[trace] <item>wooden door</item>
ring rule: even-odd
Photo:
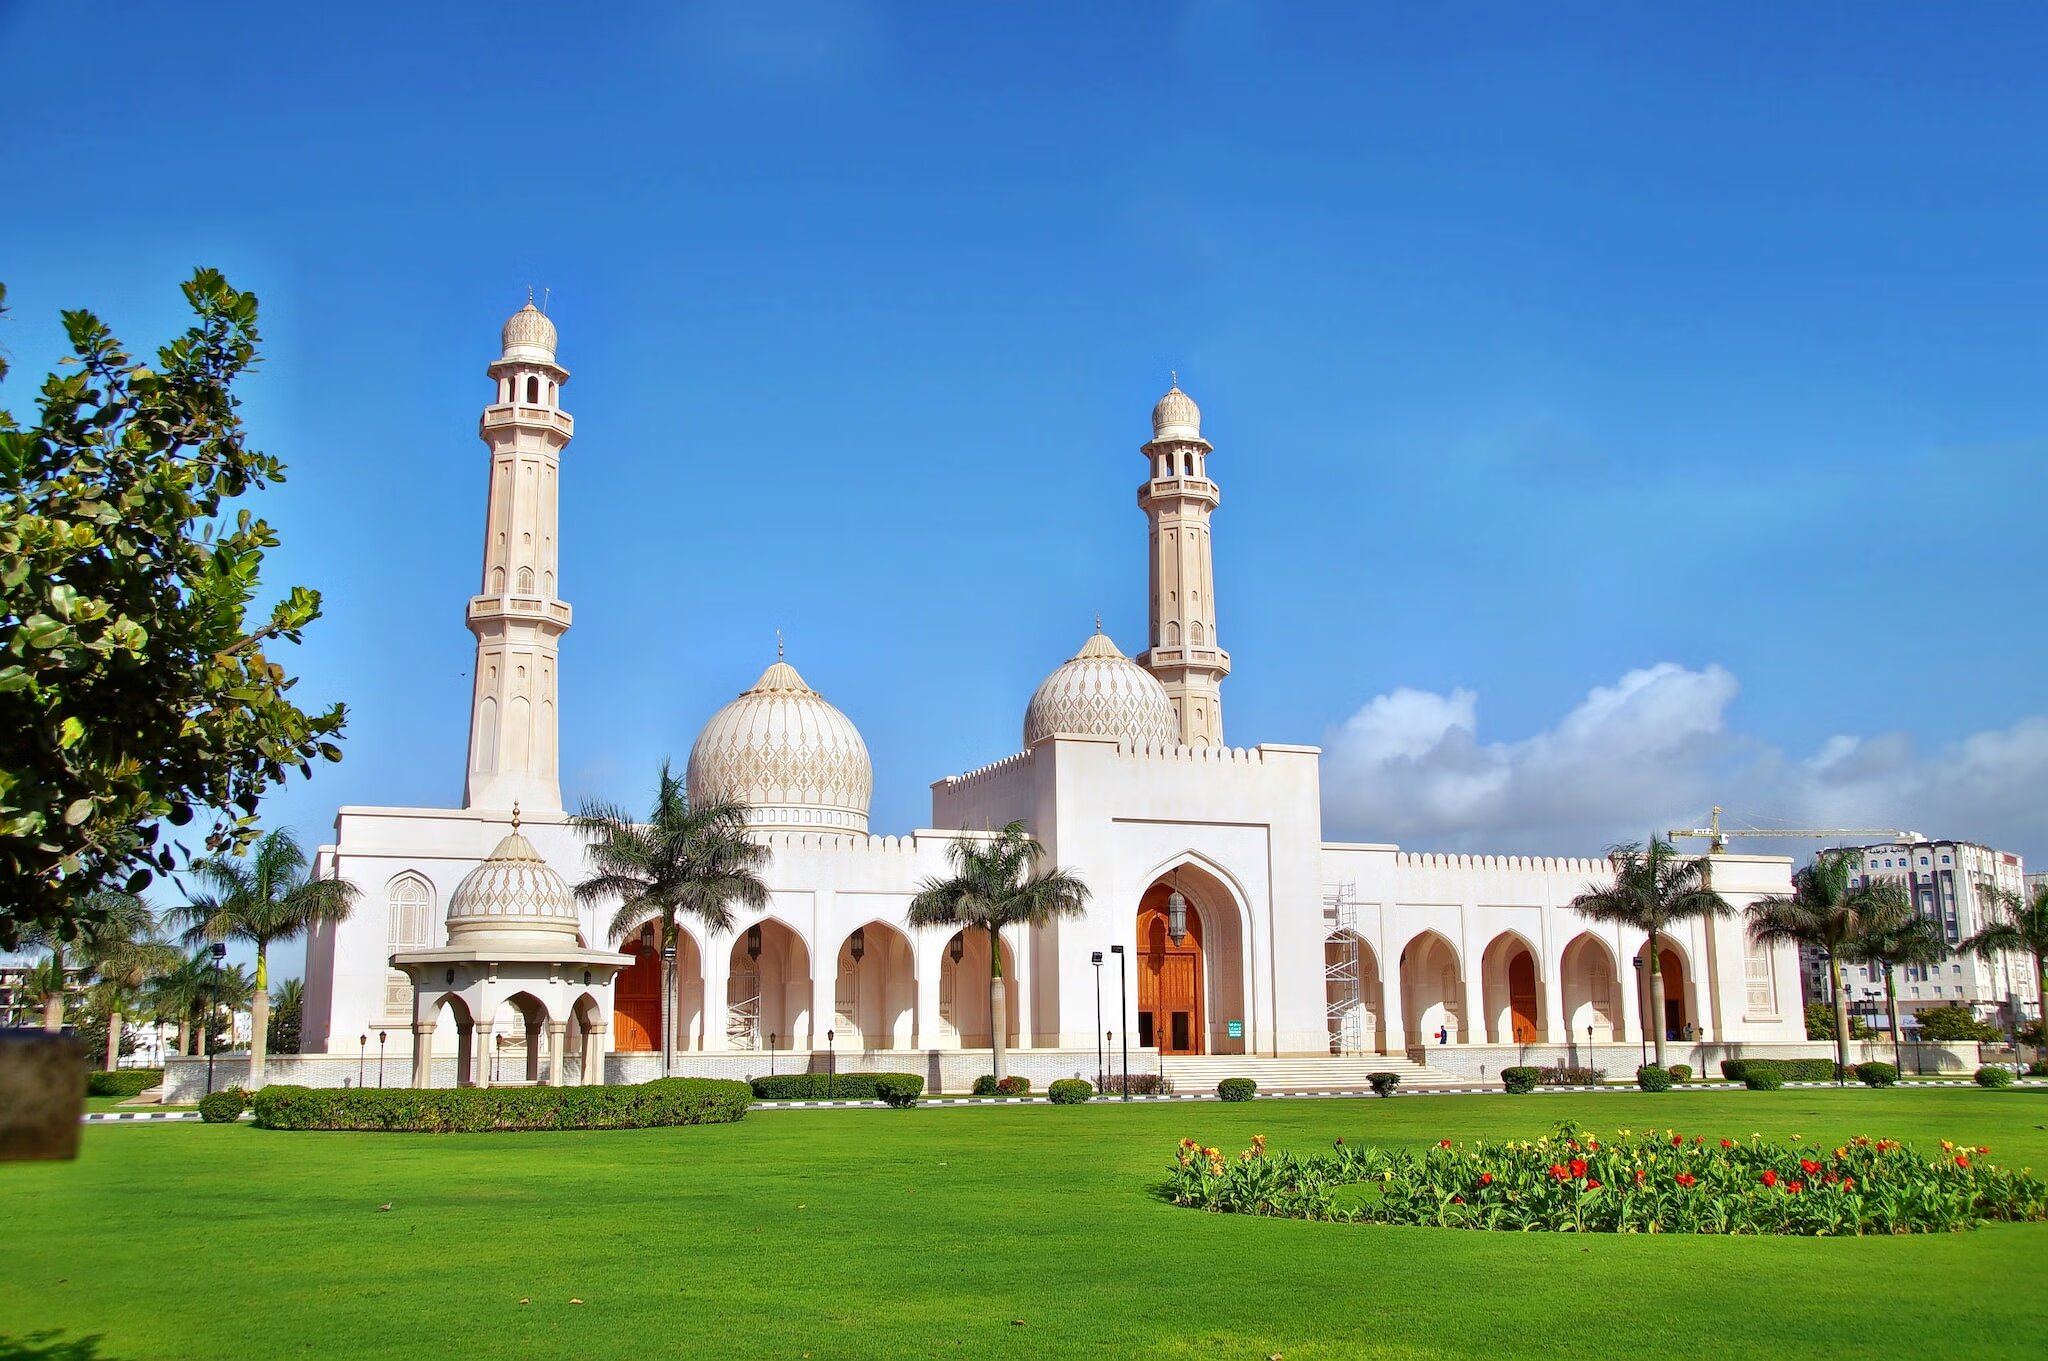
[[[1510,962],[1508,969],[1512,1039],[1516,1044],[1532,1043],[1537,1040],[1537,990],[1534,964],[1531,956],[1525,952],[1516,955]]]
[[[661,998],[661,962],[659,953],[649,938],[642,936],[624,947],[633,955],[633,963],[618,974],[614,992],[614,1044],[617,1052],[650,1052],[659,1049]]]
[[[1138,1041],[1141,1047],[1157,1047],[1162,1054],[1200,1054],[1206,1052],[1201,931],[1198,913],[1190,900],[1186,936],[1177,947],[1168,936],[1167,899],[1171,887],[1157,884],[1146,896],[1138,918],[1138,968],[1139,980]]]

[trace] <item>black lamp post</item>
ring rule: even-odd
[[[1643,986],[1643,977],[1644,961],[1639,953],[1633,960],[1638,976],[1638,991],[1645,1022],[1640,1028],[1641,1062],[1646,1067],[1648,1063],[1648,1045],[1647,1036],[1649,1025],[1653,1022],[1649,1016],[1650,1000]],[[1661,1018],[1656,1018],[1655,1023],[1661,1025]]]
[[[1118,959],[1121,997],[1121,1014],[1125,1027],[1122,1040],[1122,1100],[1129,1101],[1128,1076],[1128,1029],[1129,1017],[1127,980],[1124,947],[1120,944],[1111,945],[1110,950]]]
[[[379,1034],[380,1050],[379,1077],[379,1088],[383,1088],[385,1084],[385,1074],[384,1070],[386,1047],[388,1036],[388,1031],[380,1030]]]
[[[357,1088],[361,1089],[366,1086],[366,1049],[368,1036],[366,1032],[359,1037],[359,1067]]]
[[[745,936],[746,950],[754,973],[757,1004],[757,1010],[752,1019],[752,1042],[758,1044],[760,1013],[758,1000],[765,995],[760,985],[758,960],[763,951],[763,934],[761,926],[757,923],[749,928]]]
[[[663,1008],[662,1023],[664,1032],[662,1045],[663,1063],[663,1077],[672,1076],[673,1035],[673,1019],[675,1012],[675,964],[677,953],[674,942],[664,944],[661,951],[663,982]]]
[[[852,933],[849,940],[849,952],[854,964],[854,986],[853,1015],[858,1033],[860,1025],[861,965],[865,952],[864,927],[858,927]]]
[[[1584,1066],[1589,1068],[1593,1067],[1593,1046],[1594,1026],[1589,1023],[1586,1028],[1587,1038],[1587,1051]]]
[[[771,1077],[775,1075],[775,1064],[776,1032],[770,1032],[769,1036],[770,1042],[769,1049],[770,1055]]]
[[[211,1000],[207,1016],[203,1024],[210,1030],[211,1021],[219,1006],[222,964],[226,953],[226,943],[216,942],[211,947],[213,984]],[[205,1092],[210,1095],[213,1089],[215,1053],[218,1045],[208,1044],[208,1066]],[[225,1038],[232,1039],[231,1031]]]
[[[1101,951],[1094,951],[1090,957],[1095,970],[1095,989],[1096,1031],[1098,1039],[1098,1057],[1097,1084],[1101,1081],[1105,1064],[1103,1029],[1101,1025],[1101,971],[1103,956]]]
[[[828,1100],[832,1099],[836,1068],[835,1031],[829,1028],[827,1032],[828,1048]]]

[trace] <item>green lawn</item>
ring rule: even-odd
[[[88,1129],[77,1164],[0,1166],[0,1201],[13,1228],[0,1288],[0,1357],[390,1356],[1158,1357],[1563,1356],[2007,1356],[2032,1352],[2048,1328],[2048,1225],[1994,1226],[1958,1236],[1857,1240],[1574,1237],[1327,1225],[1206,1215],[1165,1205],[1153,1192],[1181,1134],[1234,1151],[1259,1131],[1278,1149],[1348,1142],[1536,1135],[1569,1115],[1600,1129],[1669,1125],[1710,1136],[1791,1135],[1832,1143],[1858,1131],[1933,1146],[1943,1137],[1991,1145],[1994,1158],[2048,1170],[2048,1090],[1845,1090],[1141,1105],[930,1107],[905,1112],[758,1110],[736,1126],[617,1133],[438,1136],[288,1134],[195,1123]]]

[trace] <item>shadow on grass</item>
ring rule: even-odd
[[[0,1361],[116,1361],[100,1349],[100,1335],[67,1338],[61,1330],[44,1330],[19,1336],[0,1335]]]

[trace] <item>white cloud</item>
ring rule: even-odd
[[[1552,727],[1517,741],[1481,741],[1478,695],[1462,688],[1447,695],[1404,688],[1374,697],[1328,735],[1324,768],[1324,810],[1330,835],[1396,841],[1416,847],[1520,853],[1583,854],[1699,818],[1715,802],[1729,807],[1731,823],[1750,818],[1782,825],[1900,827],[1935,835],[1978,840],[2023,853],[2042,844],[2042,808],[2048,800],[2048,716],[2029,717],[2004,730],[1981,732],[1925,755],[1905,733],[1832,736],[1801,760],[1726,724],[1727,710],[1739,688],[1734,676],[1718,665],[1696,670],[1668,662],[1627,673],[1611,686],[1596,687]],[[1801,852],[1809,843],[1740,843],[1747,850]]]

